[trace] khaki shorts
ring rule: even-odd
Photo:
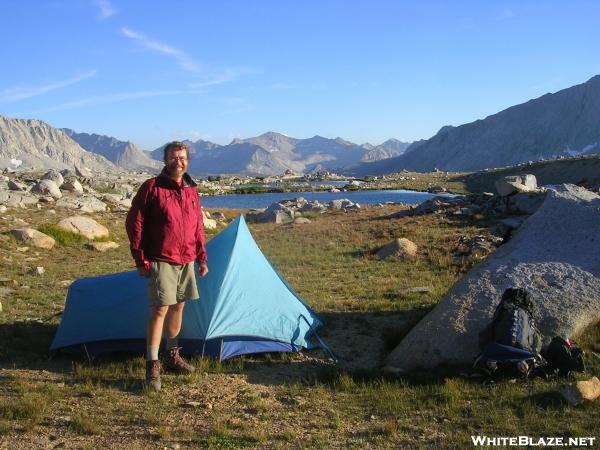
[[[199,294],[196,281],[194,264],[193,262],[181,265],[158,261],[152,261],[151,264],[150,276],[148,280],[148,299],[151,306],[167,306],[174,305],[182,301],[199,298]]]

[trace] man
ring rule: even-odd
[[[177,338],[180,331],[185,301],[199,297],[194,271],[194,261],[197,261],[198,273],[203,278],[208,272],[201,207],[196,185],[187,173],[189,151],[185,143],[174,141],[164,147],[164,167],[160,175],[144,182],[134,198],[126,220],[126,228],[130,243],[131,252],[139,274],[148,279],[148,293],[150,311],[147,328],[146,381],[148,388],[159,391],[161,387],[160,375],[161,367],[158,357],[158,352],[164,330],[166,336],[166,349],[169,355],[164,368],[180,373],[191,373],[195,369],[180,356]]]

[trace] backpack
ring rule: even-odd
[[[509,288],[503,294],[490,323],[480,334],[479,341],[481,352],[475,359],[473,367],[494,378],[507,377],[528,377],[535,371],[545,366],[546,362],[540,353],[542,346],[542,338],[535,324],[536,311],[530,293],[524,289],[518,288]]]
[[[543,353],[548,365],[549,370],[562,376],[568,376],[573,371],[585,371],[584,355],[584,351],[574,342],[569,339],[564,339],[559,336],[555,336]]]

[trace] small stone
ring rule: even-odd
[[[112,249],[118,248],[119,246],[116,242],[110,241],[106,242],[97,242],[87,243],[86,246],[87,248],[100,252],[105,252]]]
[[[45,272],[45,271],[44,267],[40,266],[38,266],[32,269],[31,268],[31,273],[35,275],[40,276],[44,274]]]
[[[586,401],[593,401],[600,397],[600,381],[597,376],[587,380],[579,381],[574,384],[570,384],[561,389],[561,394],[570,405],[576,406]]]
[[[0,205],[0,214],[4,213],[6,212],[8,208],[4,205]]]
[[[307,224],[312,222],[307,218],[303,217],[296,217],[293,222],[295,224]]]
[[[399,238],[401,239],[396,239],[387,245],[382,248],[377,252],[377,256],[381,259],[385,259],[392,258],[402,260],[415,257],[417,252],[417,245],[408,239],[404,238]]]

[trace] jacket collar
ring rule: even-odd
[[[158,177],[162,183],[165,183],[170,186],[174,188],[178,188],[179,187],[175,181],[169,176],[165,166]],[[197,184],[193,180],[190,175],[186,172],[183,176],[183,187],[197,187]]]

